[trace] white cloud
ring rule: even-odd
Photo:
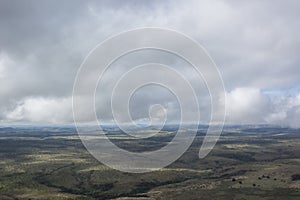
[[[266,122],[276,124],[298,128],[300,127],[300,120],[299,122],[300,116],[300,94],[297,95],[289,96],[287,96],[283,95],[279,97],[277,97],[277,101],[272,100],[272,111],[266,119]]]
[[[246,123],[250,124],[255,123],[264,123],[265,114],[270,112],[270,99],[265,95],[257,88],[237,88],[230,92],[226,94],[226,105],[228,117],[228,122],[233,123]]]
[[[10,111],[6,112],[6,119],[9,121],[20,121],[48,123],[68,123],[72,121],[71,100],[70,98],[44,98],[38,97],[40,98],[28,98],[23,101],[18,103],[17,107]]]
[[[283,94],[280,94],[275,97],[269,95],[264,93],[258,88],[237,88],[226,94],[227,122],[233,124],[271,124],[294,127],[300,127],[299,118],[300,120],[300,94],[292,96],[287,96]]]

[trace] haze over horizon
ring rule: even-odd
[[[77,70],[85,57],[96,45],[111,36],[131,29],[147,27],[160,27],[179,31],[193,38],[207,50],[218,67],[223,78],[226,92],[226,124],[264,124],[288,126],[296,128],[300,127],[299,119],[300,115],[300,33],[299,8],[300,2],[295,0],[285,1],[192,1],[188,4],[184,1],[116,1],[0,1],[0,123],[5,124],[66,124],[73,123],[72,104],[72,89]],[[160,88],[148,87],[136,94],[130,108],[132,117],[139,123],[147,123],[149,106],[158,102],[162,103],[167,111],[170,122],[178,120],[179,111],[178,104],[172,95]],[[113,69],[107,73],[106,80],[111,81],[125,72],[117,66],[124,65],[130,60],[130,64],[138,64],[149,61],[153,56],[158,57],[156,52],[148,52],[147,56],[137,54],[117,63]],[[209,94],[199,92],[202,123],[207,123],[209,119]],[[179,69],[187,65],[169,55],[161,55],[157,60],[174,66]],[[97,112],[108,124],[112,119],[112,115],[103,107],[99,99]],[[199,87],[199,91],[206,87],[193,78],[193,73],[187,69],[183,72],[189,77],[191,82]],[[161,110],[154,110],[153,116],[162,116]],[[89,116],[85,116],[81,121],[91,123]],[[100,91],[101,96],[105,99],[106,91]]]

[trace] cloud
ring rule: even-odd
[[[264,123],[265,121],[265,114],[270,112],[270,100],[267,96],[260,92],[260,90],[256,88],[237,88],[227,94],[226,100],[226,104],[228,116],[228,122],[235,123],[249,123],[247,124]]]
[[[299,121],[300,113],[300,94],[291,96],[287,96],[283,94],[278,94],[275,96],[271,96],[262,92],[259,88],[247,88],[237,88],[227,93],[226,97],[227,117],[227,123],[234,124],[271,124],[275,125],[288,126],[296,128],[300,127]]]
[[[18,103],[18,105],[10,112],[6,113],[6,117],[7,121],[19,122],[21,121],[25,122],[42,123],[68,123],[72,120],[71,99],[67,98],[61,98],[57,99],[51,98],[52,99],[40,98],[28,98],[23,101]]]
[[[293,108],[288,111],[287,114],[286,118],[285,125],[289,126],[293,128],[298,128],[300,127],[299,123],[300,115],[300,106],[297,106]]]
[[[111,35],[134,28],[149,26],[168,28],[180,31],[194,38],[206,48],[218,66],[222,74],[227,92],[228,102],[228,122],[235,123],[276,123],[294,126],[298,124],[297,119],[299,112],[296,95],[299,91],[300,75],[299,63],[300,41],[299,1],[199,1],[193,0],[188,2],[180,0],[173,1],[110,1],[73,1],[44,1],[40,2],[32,1],[20,2],[0,1],[0,121],[21,122],[27,123],[34,122],[72,122],[70,111],[73,82],[78,68],[86,55],[93,47]],[[178,109],[174,100],[167,95],[161,95],[161,91],[153,90],[145,93],[144,97],[158,97],[154,102],[160,101],[169,108],[168,117],[175,119],[178,115]],[[136,119],[144,119],[148,114],[145,110],[145,105],[150,105],[154,100],[150,98],[140,98],[133,107],[132,113]],[[207,121],[209,113],[209,95],[201,93],[202,83],[199,83],[198,95],[204,99],[200,106],[203,111],[201,115]],[[122,74],[122,70],[116,70],[107,75],[107,80],[114,80],[117,74]],[[269,89],[281,91],[277,97],[262,92]],[[167,57],[161,56],[160,60],[171,65],[176,65]],[[101,113],[107,120],[111,120],[111,113]],[[290,95],[285,93],[291,88],[299,88]],[[193,73],[184,72],[193,82]],[[149,60],[140,56],[140,62]],[[84,121],[89,120],[90,116],[85,116]],[[136,63],[132,58],[127,62]],[[109,111],[103,107],[102,112]]]
[[[278,124],[280,125],[289,126],[295,128],[299,128],[300,126],[299,120],[300,114],[300,94],[296,94],[298,95],[287,96],[283,95],[284,96],[277,96],[273,99],[272,112],[268,117],[266,121],[268,123]]]

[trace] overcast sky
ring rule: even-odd
[[[257,0],[249,1],[150,1],[146,0],[126,1],[25,1],[0,0],[0,123],[20,124],[43,123],[72,123],[73,119],[71,101],[72,89],[77,70],[85,57],[97,44],[114,34],[135,28],[148,27],[159,27],[177,30],[193,38],[205,47],[219,68],[224,81],[227,98],[227,123],[240,124],[272,124],[299,127],[300,109],[300,11],[300,1],[276,1],[272,0],[266,1]],[[147,108],[152,102],[161,102],[168,110],[168,117],[175,119],[178,115],[176,101],[159,89],[150,87],[136,95],[136,102],[131,105],[133,119],[142,120],[148,116]],[[110,121],[111,115],[99,106],[99,116]],[[108,80],[114,78],[116,71],[108,74]],[[208,107],[206,104],[201,106],[204,110]],[[203,123],[207,120],[204,116]]]

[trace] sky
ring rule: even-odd
[[[271,124],[298,128],[300,115],[300,12],[300,2],[296,0],[279,1],[273,0],[233,1],[199,1],[193,0],[181,1],[177,0],[173,1],[122,0],[100,1],[54,1],[18,1],[0,0],[0,123],[5,124],[68,124],[73,123],[72,107],[72,91],[76,73],[87,54],[98,44],[107,38],[120,32],[142,27],[158,27],[172,29],[183,33],[193,38],[206,49],[218,67],[223,78],[226,94],[226,124]],[[130,106],[131,117],[138,122],[143,122],[147,120],[149,107],[154,103],[161,103],[167,111],[170,121],[178,119],[178,104],[172,95],[162,89],[148,87],[135,94],[135,99]],[[201,122],[205,123],[209,121],[209,105],[205,94],[199,94],[204,100],[200,106],[203,118]],[[99,100],[98,111],[98,116],[106,122],[111,122],[112,115]],[[106,80],[112,80],[124,72],[116,66],[107,75]],[[147,56],[132,55],[127,61],[136,62],[137,56],[140,62],[149,60]],[[160,60],[172,64],[170,56],[161,56]],[[105,99],[106,91],[99,91],[100,96]],[[88,122],[90,118],[86,116],[83,121]],[[181,61],[176,61],[178,69]],[[159,108],[155,114],[161,115]],[[193,77],[186,70],[187,76]],[[149,53],[155,56],[155,52]]]

